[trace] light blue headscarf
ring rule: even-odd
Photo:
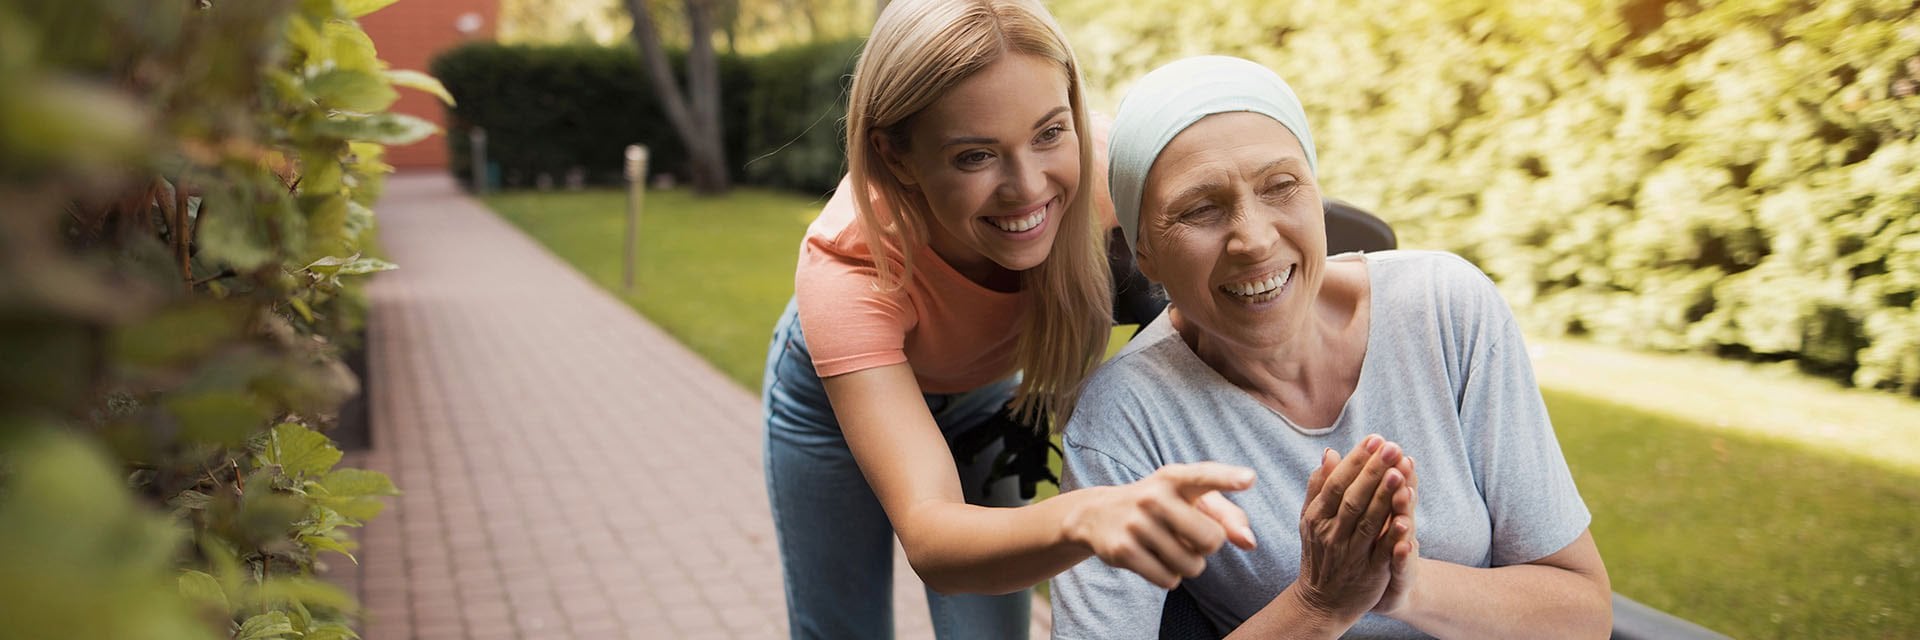
[[[1110,132],[1110,189],[1118,220],[1130,247],[1137,247],[1141,203],[1145,179],[1156,157],[1178,134],[1208,115],[1233,112],[1254,112],[1273,118],[1292,132],[1303,146],[1310,171],[1317,171],[1316,151],[1303,108],[1290,86],[1269,68],[1245,59],[1222,56],[1200,56],[1172,62],[1146,74],[1129,91],[1121,103]]]

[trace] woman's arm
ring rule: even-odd
[[[1093,554],[1169,588],[1182,576],[1197,576],[1205,565],[1204,558],[1231,536],[1241,547],[1253,544],[1244,513],[1225,500],[1211,501],[1205,511],[1196,505],[1205,493],[1247,489],[1254,479],[1251,470],[1220,464],[1169,465],[1137,483],[1067,493],[1027,507],[996,508],[967,505],[949,449],[928,409],[909,365],[897,364],[826,378],[823,382],[850,448],[894,526],[911,565],[928,586],[939,592],[1006,593],[1037,584]]]
[[[1435,637],[1606,637],[1611,631],[1611,583],[1590,532],[1584,532],[1574,541],[1555,553],[1530,563],[1494,568],[1474,568],[1437,560],[1417,559],[1414,584],[1401,608],[1381,613],[1406,622]]]

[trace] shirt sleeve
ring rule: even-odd
[[[844,181],[802,244],[794,283],[800,323],[817,375],[824,378],[908,361],[905,351],[906,336],[918,319],[905,288],[882,292],[877,286],[879,275],[865,242],[857,236],[850,190]]]
[[[1051,583],[1053,638],[1059,640],[1151,639],[1156,637],[1167,592],[1134,573],[1108,565],[1097,557],[1091,557],[1058,576]],[[1081,446],[1068,437],[1064,439],[1062,492],[1088,487],[1127,484],[1145,477],[1142,473],[1097,450]],[[1073,422],[1081,421],[1078,412]]]
[[[1559,445],[1516,322],[1490,280],[1462,260],[1469,273],[1455,280],[1456,286],[1471,287],[1469,295],[1457,296],[1477,327],[1461,333],[1476,336],[1470,343],[1465,384],[1461,396],[1460,415],[1470,451],[1472,468],[1490,516],[1492,532],[1491,565],[1497,567],[1531,562],[1563,549],[1587,529],[1592,518],[1577,489]]]

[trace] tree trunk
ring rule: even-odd
[[[691,37],[687,60],[687,93],[682,93],[661,44],[656,26],[652,19],[649,0],[624,0],[634,20],[633,36],[641,50],[654,89],[672,125],[687,149],[695,192],[711,195],[723,193],[730,188],[719,108],[720,101],[717,60],[713,50],[711,17],[706,0],[685,0]]]

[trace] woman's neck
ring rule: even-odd
[[[1369,320],[1368,289],[1364,262],[1353,268],[1335,267],[1329,262],[1328,276],[1298,334],[1271,348],[1250,349],[1207,337],[1196,331],[1181,331],[1196,354],[1222,377],[1303,426],[1330,426],[1356,387],[1367,344],[1366,337]],[[1175,309],[1172,319],[1177,330],[1184,324]]]
[[[954,242],[945,242],[937,233],[929,241],[929,247],[934,257],[940,260],[961,276],[989,290],[1005,293],[1018,292],[1022,287],[1020,272],[1007,269],[989,258]]]

